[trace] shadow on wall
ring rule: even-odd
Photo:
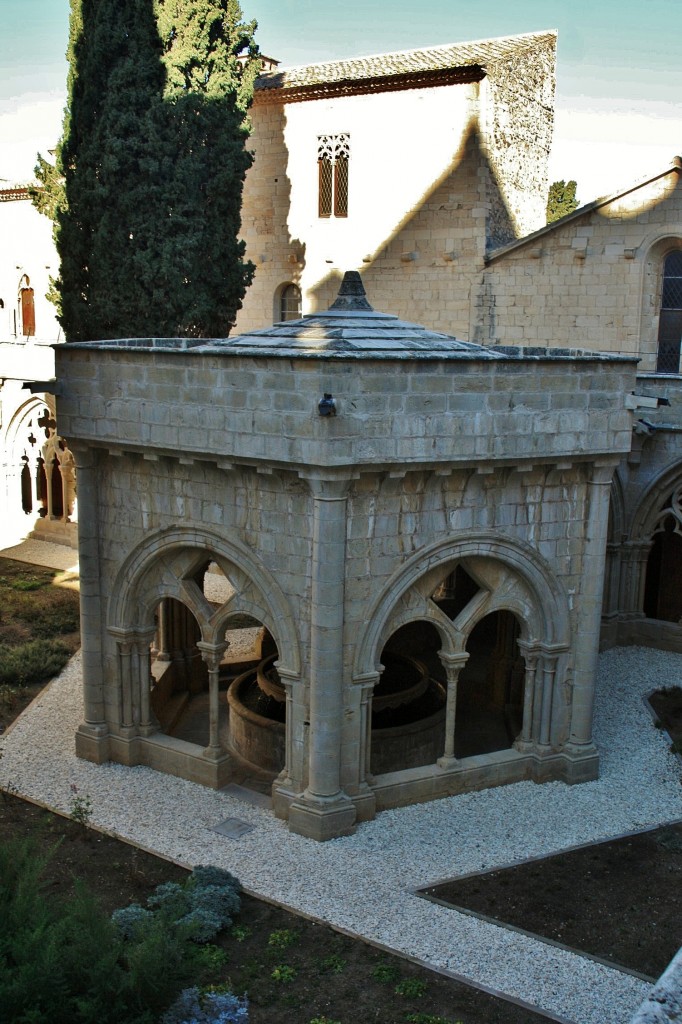
[[[393,231],[359,267],[370,303],[377,309],[468,340],[472,301],[478,301],[477,275],[483,272],[486,251],[492,239],[497,246],[515,239],[513,221],[495,172],[482,146],[480,133],[472,118],[461,145],[451,163],[419,201],[396,225]],[[310,312],[327,309],[335,299],[344,268],[335,268],[308,289]]]

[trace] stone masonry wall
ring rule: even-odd
[[[485,213],[479,178],[480,142],[475,123],[478,91],[476,84],[450,86],[277,105],[259,104],[252,113],[254,164],[247,175],[242,212],[242,228],[248,255],[258,267],[233,334],[263,327],[279,319],[278,293],[288,281],[301,286],[304,312],[326,309],[335,296],[341,275],[348,269],[361,269],[376,306],[432,327],[446,319],[454,331],[468,328],[469,290],[457,286],[462,274],[481,269],[485,240]],[[318,217],[317,136],[345,132],[350,134],[349,205],[347,218]]]
[[[490,211],[488,219],[487,246],[490,250],[545,226],[548,183],[547,168],[553,133],[556,48],[556,37],[549,34],[541,44],[536,39],[524,54],[517,54],[504,61],[492,62],[481,86],[481,124],[490,175],[489,190]]]
[[[609,360],[537,353],[526,359],[475,360],[471,358],[390,360],[251,357],[217,350],[141,352],[112,345],[61,347],[57,350],[58,372],[65,384],[58,408],[63,436],[163,454],[202,453],[208,458],[266,461],[294,466],[356,466],[419,462],[470,462],[543,459],[628,451],[630,446],[631,414],[625,410],[623,395],[633,387],[633,362],[613,357]],[[318,416],[317,403],[326,391],[337,398],[338,416],[327,418]]]
[[[559,224],[493,259],[484,273],[474,307],[470,339],[482,343],[574,345],[641,355],[640,371],[655,371],[663,258],[671,248],[682,245],[682,191],[677,170],[673,170],[621,197]]]

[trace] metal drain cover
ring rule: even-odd
[[[239,839],[244,835],[254,830],[254,826],[234,817],[230,817],[219,823],[210,827],[212,831],[229,838],[234,839]]]

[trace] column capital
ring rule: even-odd
[[[355,474],[345,469],[338,472],[315,469],[307,469],[300,471],[300,478],[306,482],[314,499],[325,501],[341,501],[346,499],[349,487]]]
[[[438,654],[438,658],[446,669],[456,668],[460,670],[465,666],[470,657],[469,652],[464,651],[462,652],[450,653],[439,651]]]
[[[227,641],[223,641],[218,643],[212,643],[200,640],[196,642],[196,646],[201,653],[202,658],[209,668],[217,668],[223,656],[229,645]]]

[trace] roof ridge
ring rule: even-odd
[[[519,41],[523,39],[539,39],[552,36],[556,38],[559,30],[553,29],[531,32],[450,42],[451,43],[428,45],[398,50],[382,51],[369,54],[350,55],[345,57],[280,67],[276,71],[264,72],[262,76],[291,73],[306,68],[314,68],[345,64],[356,61],[370,61],[382,58],[398,57],[430,52],[439,52],[496,43]]]
[[[395,84],[412,76],[451,74],[476,69],[484,76],[486,67],[519,55],[542,42],[556,43],[557,30],[544,30],[540,32],[525,33],[361,56],[354,56],[285,68],[281,67],[261,74],[256,81],[257,94],[262,98],[269,93],[292,93],[296,90],[306,93],[340,87],[351,88],[363,82],[375,82],[381,79],[394,79],[393,88],[408,88],[406,84]]]

